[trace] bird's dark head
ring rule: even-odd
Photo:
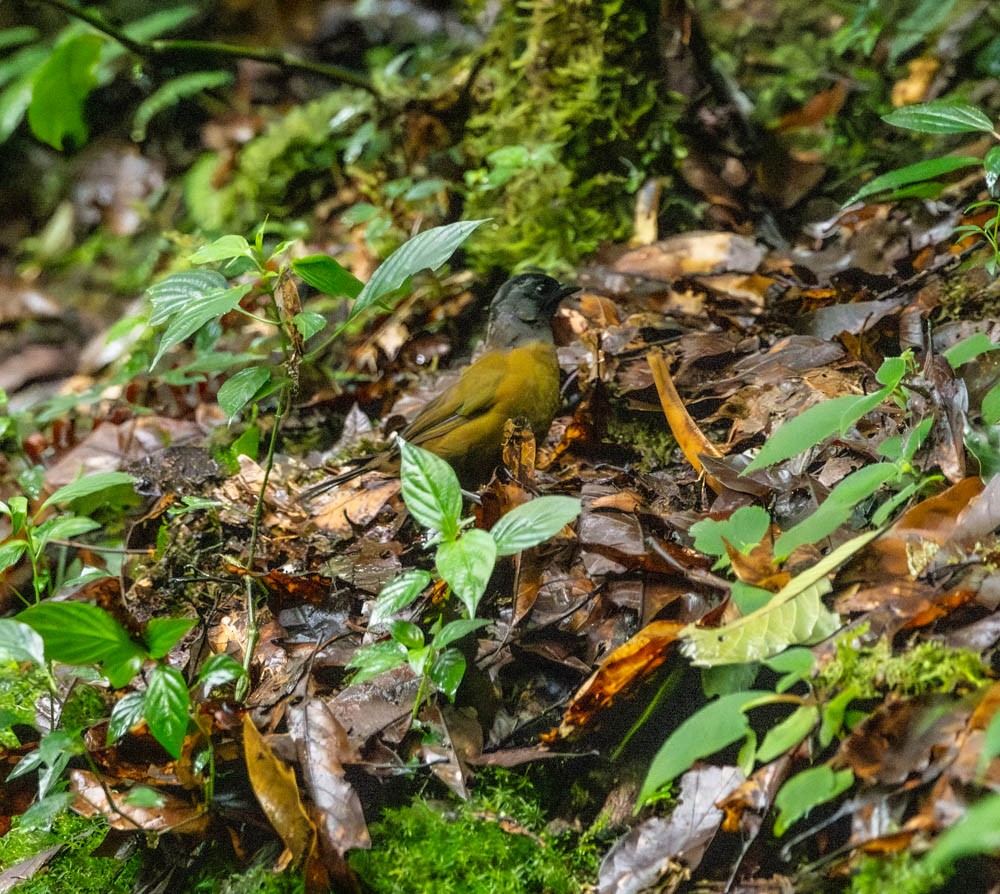
[[[490,348],[508,348],[529,340],[541,338],[551,339],[550,322],[562,298],[579,291],[578,287],[564,285],[547,275],[536,273],[527,273],[515,276],[502,285],[491,302],[489,313],[487,333],[487,343]]]

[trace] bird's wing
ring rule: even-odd
[[[462,373],[460,378],[450,388],[426,405],[417,416],[400,434],[404,439],[414,441],[419,444],[445,435],[464,422],[490,410],[495,403],[497,392],[505,373],[508,360],[503,352],[491,352],[482,356]]]

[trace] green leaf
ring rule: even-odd
[[[457,222],[425,231],[415,236],[390,255],[376,270],[357,296],[348,318],[348,322],[392,292],[401,287],[408,278],[425,269],[434,270],[444,264],[461,243],[486,220]]]
[[[805,648],[794,647],[785,650],[767,659],[763,663],[769,668],[777,673],[784,675],[775,687],[775,691],[780,693],[786,691],[797,682],[808,678],[811,674],[816,660],[812,650]]]
[[[889,390],[884,388],[872,394],[864,396],[847,396],[823,401],[808,408],[801,414],[790,419],[772,433],[753,460],[741,474],[745,474],[792,457],[818,444],[835,433],[844,430],[888,397]]]
[[[436,566],[439,574],[448,584],[464,605],[467,617],[474,618],[477,607],[492,574],[496,559],[496,545],[490,534],[479,529],[470,529],[456,540],[446,540],[438,545],[436,556]]]
[[[638,798],[638,804],[643,805],[659,790],[688,769],[697,760],[707,757],[747,736],[750,731],[749,721],[743,711],[752,701],[773,695],[767,691],[748,690],[727,695],[707,704],[680,724],[667,738],[652,761]]]
[[[291,263],[292,271],[305,282],[322,293],[335,297],[344,296],[355,299],[364,288],[364,283],[334,259],[326,254],[316,254],[294,259]]]
[[[401,489],[406,506],[420,524],[432,531],[440,532],[446,539],[452,540],[457,536],[462,508],[461,489],[455,472],[447,462],[426,450],[398,439],[401,458]]]
[[[761,764],[767,763],[801,743],[811,732],[819,720],[819,709],[814,705],[802,705],[786,718],[768,730],[757,752],[756,759]]]
[[[393,620],[387,625],[389,633],[393,640],[408,651],[422,648],[425,644],[424,634],[420,627],[411,622],[400,620]]]
[[[360,683],[373,678],[386,671],[391,670],[407,662],[407,650],[392,640],[372,644],[358,649],[347,664],[345,668],[357,671],[352,679],[352,683]]]
[[[229,71],[196,71],[180,75],[166,81],[139,105],[135,113],[131,137],[133,141],[138,142],[145,140],[149,122],[158,114],[176,105],[186,98],[232,83],[233,76]],[[197,264],[205,261],[192,261]]]
[[[775,805],[779,810],[774,829],[775,835],[780,836],[795,822],[806,815],[815,807],[833,799],[851,787],[854,781],[853,773],[847,769],[835,771],[828,766],[822,765],[805,770],[785,782],[775,798]]]
[[[40,666],[44,666],[45,660],[43,640],[39,634],[27,624],[15,620],[5,619],[0,619],[0,661],[31,662]]]
[[[756,506],[746,506],[736,509],[728,519],[703,519],[690,527],[689,533],[694,539],[694,547],[705,554],[718,557],[720,561],[715,565],[716,569],[728,567],[730,563],[726,546],[726,542],[742,553],[746,553],[761,541],[769,529],[771,522],[770,515],[763,508]]]
[[[126,694],[116,702],[112,709],[106,740],[109,745],[123,737],[134,727],[144,720],[145,714],[145,692],[135,691]]]
[[[166,803],[166,799],[163,794],[147,786],[140,785],[136,785],[128,791],[124,803],[131,807],[138,808],[158,808],[163,807]]]
[[[194,17],[203,14],[201,7],[195,4],[181,5],[161,9],[133,21],[123,26],[123,30],[126,35],[137,42],[145,42],[169,32],[177,29]]]
[[[981,109],[965,103],[947,100],[937,100],[931,102],[906,106],[882,116],[882,120],[891,125],[924,133],[934,133],[938,134],[982,132],[991,133],[994,129],[991,120]]]
[[[183,676],[179,670],[164,664],[158,664],[150,671],[144,705],[144,715],[151,734],[174,759],[180,758],[189,721],[190,707],[190,696]]]
[[[984,422],[988,425],[994,425],[1000,422],[1000,383],[997,383],[989,389],[982,402],[981,412]]]
[[[415,600],[431,581],[431,574],[421,569],[410,569],[394,578],[383,587],[373,605],[369,621],[369,627],[374,627],[384,623]]]
[[[57,46],[36,74],[32,96],[27,112],[29,125],[38,139],[61,151],[68,137],[78,146],[86,141],[88,132],[83,116],[84,103],[97,82],[97,66],[105,38],[89,33],[75,36]]]
[[[880,192],[935,178],[962,168],[981,165],[982,160],[972,156],[948,156],[919,162],[877,177],[867,183],[844,203],[845,206],[851,205],[860,200]]]
[[[151,366],[153,368],[168,349],[183,341],[212,319],[216,319],[238,307],[240,302],[253,288],[252,282],[228,288],[225,278],[215,271],[201,270],[175,274],[150,287],[147,291],[152,305],[150,325],[168,323]]]
[[[463,654],[456,649],[447,649],[435,656],[431,664],[428,674],[431,681],[439,691],[446,695],[450,701],[454,701],[457,690],[464,676],[466,668],[466,660]]]
[[[884,484],[899,479],[902,474],[896,464],[887,462],[869,465],[846,476],[830,493],[818,509],[801,522],[779,536],[774,544],[774,554],[779,557],[786,557],[800,546],[816,542],[832,533],[851,517],[857,505],[878,491]]]
[[[304,339],[308,339],[324,329],[327,323],[326,319],[322,314],[311,312],[301,312],[294,316],[292,322]]]
[[[492,529],[490,533],[496,545],[496,556],[512,555],[539,544],[552,537],[579,515],[582,506],[580,499],[562,496],[543,496],[516,507],[501,518]]]
[[[829,627],[827,635],[835,629],[836,616],[825,609],[821,600],[820,581],[830,588],[825,578],[856,552],[878,535],[881,531],[871,531],[856,537],[834,550],[810,568],[800,573],[775,595],[767,606],[730,624],[717,628],[698,628],[690,624],[681,631],[682,651],[695,659],[696,664],[740,663],[766,659],[791,645],[822,637],[821,632]],[[804,597],[801,611],[785,607],[799,596]]]
[[[19,620],[33,628],[44,639],[46,658],[71,665],[103,665],[115,689],[124,686],[138,670],[146,653],[108,613],[93,605],[76,602],[46,603],[28,607],[17,616]]]
[[[270,381],[271,375],[270,369],[260,366],[242,369],[230,377],[219,389],[217,399],[219,405],[230,421],[253,399],[264,385]]]
[[[235,258],[243,257],[252,258],[254,253],[247,240],[242,235],[228,234],[207,245],[203,246],[194,252],[189,259],[192,264],[199,265],[231,260]]]
[[[247,673],[244,667],[227,653],[212,654],[203,664],[198,675],[197,682],[208,692],[234,681],[246,677]]]
[[[70,539],[101,527],[98,522],[90,518],[75,516],[64,516],[49,519],[37,528],[35,533],[36,549],[52,540],[65,539]]]
[[[442,649],[454,642],[490,624],[484,619],[457,619],[446,624],[434,635],[431,645],[437,649]]]
[[[147,624],[144,638],[150,655],[153,659],[159,659],[166,655],[175,644],[190,630],[197,624],[197,619],[189,618],[152,618]]]
[[[994,854],[1000,847],[1000,793],[986,796],[972,805],[958,822],[941,834],[923,861],[932,871],[945,871],[953,867],[959,859],[980,854]]]
[[[0,545],[0,573],[16,564],[20,560],[27,550],[28,543],[23,540],[17,540]]]
[[[984,170],[984,177],[990,196],[994,199],[1000,198],[1000,165],[1000,146],[994,146],[986,152],[983,160]]]
[[[978,332],[967,338],[963,339],[941,353],[953,369],[957,369],[964,364],[989,351],[997,350],[1000,346],[993,343],[985,332]],[[1000,149],[1000,146],[994,148]]]
[[[90,474],[58,489],[41,505],[43,509],[56,504],[71,502],[80,498],[93,495],[109,489],[123,485],[135,485],[135,479],[130,473],[114,471]]]

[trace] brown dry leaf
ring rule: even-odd
[[[194,805],[175,796],[159,791],[161,805],[153,807],[136,807],[128,803],[129,792],[116,792],[106,783],[90,771],[74,769],[70,771],[70,790],[76,797],[71,809],[85,817],[102,816],[112,828],[124,831],[175,832],[194,833],[203,831],[208,827],[209,816],[203,807]],[[111,791],[112,803],[108,800],[107,791]]]
[[[685,457],[698,474],[705,474],[708,485],[718,494],[724,490],[724,486],[716,479],[705,472],[699,453],[721,458],[723,453],[704,435],[690,416],[671,379],[668,364],[662,352],[651,351],[646,357],[651,368],[667,423]]]
[[[300,798],[294,772],[277,758],[247,713],[243,721],[244,754],[250,782],[256,797],[269,821],[284,843],[286,850],[279,861],[279,866],[301,865],[316,847],[317,832]]]
[[[696,870],[720,827],[724,814],[715,804],[744,779],[739,768],[704,766],[687,771],[680,781],[679,802],[668,817],[652,817],[642,822],[612,847],[602,862],[597,888],[598,894],[620,894],[645,890],[654,890],[668,894],[673,891]]]
[[[168,447],[200,442],[205,436],[201,427],[187,421],[158,416],[145,416],[120,423],[105,422],[98,426],[47,470],[45,482],[46,489],[51,491],[70,483],[85,475],[118,469],[122,463],[138,461],[163,451]]]
[[[380,511],[401,490],[401,483],[398,478],[388,478],[378,475],[370,475],[362,478],[360,482],[348,482],[316,499],[312,505],[314,513],[311,520],[316,527],[342,539],[348,539],[354,536],[355,526],[364,526],[373,521]]]
[[[790,130],[806,128],[813,128],[824,124],[827,118],[835,117],[841,110],[846,99],[847,91],[845,83],[839,81],[827,90],[814,95],[804,104],[799,108],[785,114],[779,120],[777,128],[778,132],[786,132]]]
[[[717,232],[691,232],[636,249],[620,257],[613,265],[613,269],[621,273],[633,274],[668,282],[679,278],[697,275],[736,272],[750,273],[755,271],[765,256],[765,250],[751,238],[733,233]]]
[[[345,776],[344,763],[356,763],[360,760],[357,751],[351,744],[343,727],[327,704],[315,696],[307,696],[304,701],[289,708],[290,727],[303,773],[305,787],[317,811],[321,849],[332,873],[342,869],[342,857],[352,848],[370,849],[371,843],[359,796]],[[326,855],[336,855],[339,861]]]
[[[577,735],[596,722],[601,711],[606,710],[616,698],[644,680],[672,654],[677,637],[685,625],[679,622],[655,621],[646,626],[607,656],[595,672],[574,695],[565,712],[559,728],[559,736],[565,738]]]
[[[907,63],[908,73],[906,77],[898,81],[893,85],[891,93],[891,102],[893,107],[897,108],[922,102],[926,100],[928,90],[941,64],[939,60],[929,57],[923,56],[911,60]]]
[[[63,849],[64,845],[60,844],[41,851],[34,856],[7,867],[0,874],[0,894],[6,894],[18,885],[31,879],[39,872],[44,869],[53,858]]]

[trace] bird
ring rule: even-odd
[[[525,420],[538,440],[544,438],[560,405],[559,365],[551,327],[552,319],[562,299],[579,291],[579,287],[564,284],[542,273],[523,273],[506,280],[490,302],[483,353],[468,366],[448,389],[425,405],[398,434],[405,440],[433,453],[450,463],[464,487],[480,485],[490,476],[501,457],[503,429],[508,419]],[[399,450],[391,447],[356,466],[305,489],[300,496],[306,503],[340,484],[369,471],[399,474]]]

